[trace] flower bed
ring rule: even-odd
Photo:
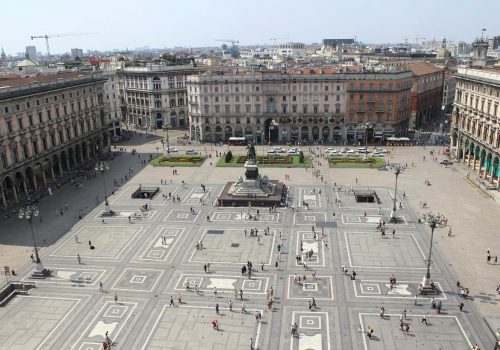
[[[153,166],[199,166],[206,160],[206,156],[194,155],[183,155],[181,156],[172,156],[168,158],[161,156],[154,159],[149,163]]]
[[[293,162],[293,157],[289,156],[257,156],[256,159],[259,164],[292,164]],[[238,156],[236,162],[236,163],[240,164],[244,164],[246,162],[247,158],[246,156]]]
[[[347,168],[351,167],[354,168],[379,168],[385,166],[385,160],[381,158],[375,157],[370,157],[365,160],[362,158],[333,158],[328,160],[330,167]]]

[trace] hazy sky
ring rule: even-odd
[[[37,51],[46,52],[44,40],[30,40],[30,35],[98,32],[98,34],[54,38],[50,40],[51,53],[68,52],[71,48],[94,49],[100,50],[133,48],[145,46],[156,47],[173,47],[220,46],[214,39],[238,39],[241,46],[248,44],[272,44],[271,38],[309,43],[318,42],[325,38],[351,38],[355,36],[362,42],[402,42],[404,37],[414,42],[416,36],[440,40],[445,36],[449,39],[471,41],[481,33],[481,28],[487,28],[486,36],[500,35],[500,0],[342,0],[311,0],[307,1],[293,0],[132,0],[89,0],[81,1],[59,0],[26,0],[18,1],[0,0],[0,45],[9,55],[24,51],[24,46],[36,44]]]

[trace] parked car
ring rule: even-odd
[[[195,150],[191,149],[189,149],[185,151],[186,155],[195,155],[199,154],[199,152]]]
[[[372,157],[384,157],[384,154],[378,151],[373,151],[371,154]]]
[[[300,151],[298,148],[291,148],[286,152],[290,155],[299,155]]]
[[[358,150],[358,152],[363,153],[368,153],[368,149],[365,147],[360,147],[356,150]]]
[[[339,152],[344,154],[350,151],[352,151],[348,148],[343,148],[340,150],[341,151]]]
[[[174,147],[169,147],[168,150],[169,152],[174,153],[179,151]]]
[[[278,154],[278,151],[274,150],[275,149],[271,149],[267,151],[267,154],[273,155]]]
[[[346,152],[346,155],[349,157],[358,157],[359,155],[358,153],[352,150],[350,150]]]
[[[446,166],[454,164],[453,163],[453,162],[447,159],[444,159],[440,161],[439,164],[444,165]]]

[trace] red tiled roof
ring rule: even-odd
[[[414,75],[421,76],[435,73],[443,71],[443,70],[431,64],[425,63],[411,63],[413,64],[408,64],[407,67],[411,70]]]
[[[74,72],[65,72],[55,73],[47,74],[49,73],[40,74],[36,76],[28,77],[23,78],[16,75],[8,75],[8,79],[4,79],[0,75],[0,87],[13,87],[18,86],[29,85],[35,83],[44,83],[56,80],[62,78],[62,79],[67,78],[75,77],[81,75],[88,75],[91,73],[80,72],[76,71]]]

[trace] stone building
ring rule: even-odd
[[[457,159],[466,163],[484,179],[500,190],[499,171],[500,139],[500,69],[479,69],[460,67],[456,75],[456,88],[454,108],[452,116],[451,149]]]
[[[433,125],[436,119],[441,116],[443,95],[444,70],[428,63],[414,63],[407,66],[413,72],[413,85],[411,91],[411,108],[412,114],[411,127],[415,129],[424,129]]]
[[[407,70],[394,70],[383,72],[348,71],[344,68],[336,67],[292,69],[285,71],[245,71],[232,69],[189,76],[187,80],[191,139],[205,142],[224,141],[232,137],[245,137],[259,143],[270,142],[294,143],[299,142],[348,143],[361,142],[366,136],[370,142],[383,142],[387,137],[406,134],[410,115],[410,105],[411,73]]]
[[[103,87],[105,80],[100,74],[86,74],[79,72],[62,73],[23,78],[0,80],[0,202],[4,207],[22,200],[38,190],[47,193],[48,187],[62,178],[69,172],[78,168],[95,157],[98,152],[109,148],[108,125],[106,118],[107,106],[103,97]]]
[[[120,103],[122,115],[127,123],[142,129],[147,128],[160,129],[167,125],[172,128],[188,128],[186,80],[187,76],[191,75],[199,70],[192,64],[185,64],[171,65],[163,63],[147,63],[142,66],[133,65],[123,67],[117,71],[120,87]]]

